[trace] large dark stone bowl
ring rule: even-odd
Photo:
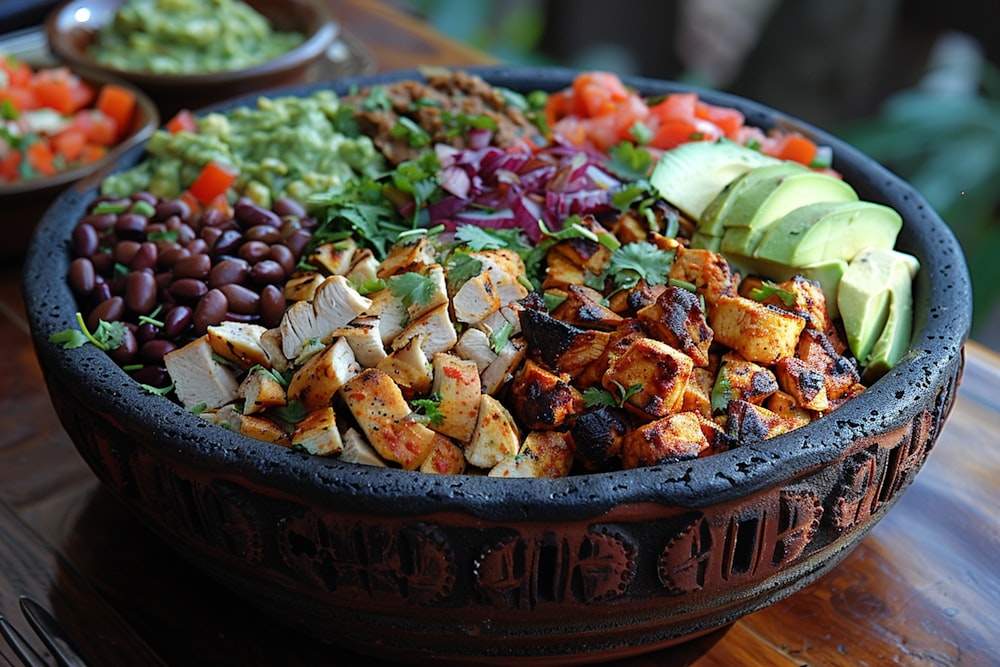
[[[915,325],[909,355],[860,397],[811,425],[762,443],[706,458],[628,471],[543,480],[431,475],[361,466],[310,456],[242,437],[206,422],[165,399],[145,393],[93,345],[66,351],[48,342],[50,334],[74,326],[75,303],[65,283],[70,232],[97,184],[80,184],[62,197],[42,219],[25,263],[24,290],[33,339],[55,408],[78,450],[103,483],[178,552],[263,611],[304,632],[363,652],[390,658],[554,664],[618,658],[674,644],[719,627],[785,597],[828,572],[853,549],[905,491],[929,455],[955,400],[971,318],[971,290],[965,260],[953,234],[915,190],[872,160],[829,135],[750,101],[699,90],[708,101],[740,107],[753,125],[795,127],[834,148],[835,166],[864,198],[896,207],[906,220],[897,247],[918,257],[922,266],[915,282]],[[500,68],[475,70],[498,84],[523,91],[567,86],[575,72],[557,69]],[[672,83],[634,79],[627,81],[649,95],[691,89]],[[340,92],[365,79],[329,84]],[[123,167],[141,158],[141,148],[122,160]]]

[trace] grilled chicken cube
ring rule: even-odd
[[[214,351],[206,334],[164,355],[164,365],[173,383],[176,394],[182,405],[189,410],[195,408],[214,409],[236,400],[239,384],[232,370],[214,358]]]
[[[481,374],[482,391],[486,394],[494,395],[513,378],[514,373],[523,360],[526,354],[527,346],[522,338],[510,338],[497,356]]]
[[[672,278],[694,284],[698,293],[704,296],[709,313],[717,303],[723,296],[735,296],[737,292],[737,280],[724,257],[720,254],[703,249],[693,249],[680,246],[668,275]]]
[[[287,404],[286,390],[281,381],[275,376],[273,371],[260,367],[249,371],[240,384],[237,392],[239,398],[243,399],[243,414],[252,414],[264,411],[271,408],[283,406]]]
[[[522,282],[522,278],[525,274],[525,264],[519,255],[510,249],[498,249],[481,251],[471,254],[482,263],[483,271],[489,274],[500,300],[501,308],[524,298],[528,295],[528,290]]]
[[[500,296],[489,272],[483,271],[462,284],[452,298],[452,308],[458,321],[468,324],[475,324],[499,310],[501,305]]]
[[[494,349],[488,335],[480,329],[474,328],[469,328],[459,337],[454,350],[461,358],[475,362],[479,370],[482,374],[499,355]]]
[[[644,307],[638,310],[637,315],[654,337],[680,350],[692,358],[695,366],[704,368],[709,362],[709,351],[713,338],[713,333],[707,322],[699,296],[684,288],[670,285],[666,287],[653,304]]]
[[[313,266],[319,267],[321,271],[328,275],[342,275],[346,274],[352,262],[354,253],[357,249],[357,243],[350,237],[336,242],[324,243],[316,247],[306,258],[307,263]]]
[[[823,412],[829,409],[829,398],[827,394],[824,373],[801,359],[794,357],[782,359],[775,366],[777,381],[781,389],[794,397],[798,405],[804,408],[819,412]]]
[[[335,275],[327,278],[318,286],[312,303],[302,301],[294,303],[286,312],[279,326],[282,336],[282,351],[288,359],[294,359],[299,356],[311,338],[327,344],[332,338],[332,332],[344,326],[363,313],[371,306],[371,300],[359,294],[347,281],[343,276]]]
[[[356,250],[352,258],[350,266],[344,275],[353,284],[357,285],[376,280],[379,262],[370,249],[366,248]]]
[[[600,357],[607,346],[610,336],[608,332],[576,327],[543,312],[529,308],[525,308],[520,311],[521,330],[528,347],[537,351],[540,359],[547,366],[561,373],[576,375]]]
[[[736,441],[745,444],[753,444],[787,432],[795,427],[795,421],[785,417],[762,406],[755,405],[746,401],[737,400],[729,403],[726,420],[726,433]]]
[[[487,394],[481,394],[476,427],[470,440],[464,447],[464,455],[468,463],[479,468],[488,469],[508,458],[514,457],[518,452],[521,442],[517,425],[510,413],[498,400]]]
[[[546,272],[541,286],[543,290],[567,290],[569,286],[574,285],[585,284],[587,273],[584,268],[575,263],[564,255],[550,252],[546,258]]]
[[[720,412],[724,412],[729,401],[734,400],[744,400],[757,405],[761,404],[780,387],[774,374],[767,368],[745,359],[734,353],[728,353],[723,356],[712,392],[713,407]]]
[[[370,295],[372,302],[366,314],[378,317],[379,329],[383,345],[387,346],[404,330],[410,319],[406,307],[400,298],[396,296],[388,289],[383,289]]]
[[[281,373],[285,372],[290,366],[289,360],[285,356],[282,349],[281,336],[280,328],[273,328],[265,331],[260,337],[259,342],[267,357],[267,362],[265,366]]]
[[[423,462],[419,468],[420,472],[432,474],[462,474],[466,468],[466,463],[463,449],[448,438],[440,435],[435,441],[432,451]]]
[[[421,346],[422,337],[414,337],[409,340],[405,346],[393,351],[376,365],[378,369],[388,374],[400,387],[405,395],[410,398],[429,392],[433,382],[433,371],[432,366]]]
[[[206,410],[199,413],[198,416],[209,422],[220,426],[230,431],[239,433],[241,430],[241,421],[244,416],[238,407],[234,404],[230,403],[213,410]]]
[[[574,384],[582,389],[601,384],[611,358],[624,352],[635,340],[645,337],[646,333],[638,320],[631,318],[625,318],[617,329],[609,334],[609,338],[604,350],[599,358],[574,379]]]
[[[332,332],[334,337],[343,337],[350,346],[358,363],[365,368],[377,366],[387,355],[382,342],[379,326],[379,318],[372,316],[360,316],[347,325]]]
[[[628,395],[624,406],[638,414],[655,419],[678,411],[682,405],[687,385],[693,369],[693,362],[689,356],[662,342],[646,337],[641,337],[632,341],[623,352],[610,355],[608,367],[602,379],[603,386],[615,396],[624,390]]]
[[[578,416],[569,430],[570,444],[575,458],[588,470],[596,472],[610,469],[620,462],[620,454],[624,438],[630,429],[624,410],[608,406],[601,406],[583,413]]]
[[[343,448],[339,456],[340,460],[351,463],[380,467],[388,467],[388,465],[356,429],[350,427],[342,435]]]
[[[649,231],[649,223],[631,210],[627,210],[621,214],[612,226],[612,231],[617,239],[624,245],[628,243],[643,241],[647,238]]]
[[[621,323],[623,317],[603,304],[603,295],[595,289],[581,285],[569,285],[566,289],[566,299],[551,312],[553,317],[574,326],[605,331],[614,331]]]
[[[425,355],[429,358],[433,358],[434,353],[449,351],[454,346],[458,339],[454,324],[451,319],[446,303],[427,312],[417,319],[409,323],[404,330],[395,337],[391,343],[392,349],[398,349],[404,346],[413,338],[420,338],[420,344]]]
[[[425,294],[422,298],[413,300],[407,308],[407,313],[410,321],[416,320],[426,313],[443,305],[447,305],[449,300],[446,286],[444,269],[439,265],[434,265],[427,268],[424,274],[419,274],[429,281],[432,288],[429,294]]]
[[[716,379],[716,374],[707,368],[694,367],[686,385],[681,408],[681,411],[690,411],[695,412],[710,420],[713,414],[712,401],[712,392]]]
[[[706,425],[704,420],[695,412],[678,412],[645,424],[628,433],[624,439],[621,452],[622,464],[625,469],[650,466],[668,461],[693,458],[710,452],[711,444],[705,432]]]
[[[296,371],[289,382],[287,392],[288,400],[299,401],[309,411],[330,406],[333,399],[342,385],[358,374],[362,370],[355,358],[353,351],[345,339],[339,338],[321,352],[313,356]]]
[[[262,346],[260,339],[266,328],[256,324],[230,321],[207,327],[206,333],[209,343],[216,354],[242,368],[247,369],[255,365],[269,365],[270,361],[267,353]]]
[[[295,276],[286,281],[284,288],[284,296],[287,301],[312,301],[318,288],[326,278],[318,272],[311,272],[300,276]]]
[[[600,275],[609,263],[612,254],[610,249],[602,243],[581,237],[572,237],[554,244],[549,250],[547,260],[551,256],[562,256],[574,265],[593,275]],[[610,234],[607,230],[598,225],[597,233]],[[589,220],[593,222],[593,217],[589,215]]]
[[[434,247],[425,235],[412,241],[395,244],[380,263],[377,273],[378,278],[386,279],[391,276],[409,272],[423,273],[424,269],[430,266],[436,262]]]
[[[852,357],[844,356],[844,349],[840,348],[840,344],[829,335],[813,329],[805,329],[800,337],[796,355],[805,362],[823,373],[827,395],[830,400],[837,400],[846,393],[853,393],[855,386],[860,383],[860,373],[856,360]]]
[[[569,375],[557,375],[528,358],[514,378],[511,385],[512,407],[520,421],[528,430],[548,430],[561,428],[583,410],[583,398],[579,391],[569,383]]]
[[[763,406],[772,412],[791,423],[793,428],[797,428],[805,425],[811,422],[814,414],[799,405],[793,396],[783,391],[779,390],[773,394],[764,402]]]
[[[653,304],[662,292],[666,289],[666,285],[651,285],[641,278],[631,290],[619,290],[613,293],[608,299],[609,308],[623,317],[632,317],[643,307]]]
[[[429,425],[434,430],[462,442],[468,441],[471,437],[477,421],[481,392],[480,376],[476,364],[447,353],[438,353],[433,356],[433,382],[431,393],[439,399],[439,409],[442,419],[439,423]]]
[[[243,415],[240,421],[240,428],[239,432],[243,435],[258,440],[284,446],[290,445],[290,437],[287,431],[277,423],[265,417],[254,415]]]
[[[568,442],[568,436],[564,433],[556,431],[533,431],[528,434],[516,456],[502,461],[492,468],[488,474],[489,477],[553,478],[566,477],[573,466],[573,454]]]
[[[343,450],[343,442],[337,426],[335,411],[332,407],[325,407],[308,413],[304,419],[297,423],[290,438],[292,448],[301,448],[313,455],[326,456],[338,454]]]
[[[805,326],[805,318],[801,315],[736,295],[720,297],[714,308],[710,310],[710,322],[715,334],[715,340],[733,349],[745,359],[769,366],[774,364],[780,359],[794,356],[800,334]]]
[[[368,441],[383,458],[396,463],[407,470],[416,470],[433,449],[436,434],[423,424],[410,417],[412,411],[399,388],[387,374],[377,369],[366,369],[343,385],[339,393]]]

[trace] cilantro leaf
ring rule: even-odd
[[[616,401],[611,393],[607,390],[601,387],[596,386],[592,386],[585,389],[582,393],[585,407],[617,407]]]
[[[118,348],[123,342],[126,327],[123,322],[109,322],[101,320],[97,328],[93,333],[89,331],[81,313],[77,312],[76,317],[79,329],[69,329],[54,333],[50,336],[49,341],[56,344],[60,344],[64,349],[73,349],[81,346],[89,342],[93,344],[103,351],[113,350]]]
[[[497,330],[493,332],[490,337],[490,344],[492,349],[495,353],[499,354],[506,345],[509,340],[510,336],[513,331],[513,326],[511,322],[507,321]]]
[[[445,264],[446,274],[446,279],[448,290],[453,293],[457,292],[465,282],[480,274],[483,269],[482,263],[478,258],[474,257],[467,252],[456,250],[450,254]]]
[[[654,160],[649,151],[628,141],[624,141],[609,149],[608,153],[611,158],[606,167],[614,174],[627,180],[635,180],[647,178],[652,168]]]
[[[629,289],[635,286],[641,278],[651,285],[667,284],[670,269],[676,253],[660,249],[648,241],[640,241],[623,245],[612,253],[608,269],[608,273],[619,288]]]
[[[773,295],[777,295],[785,306],[790,306],[794,304],[796,299],[795,293],[784,289],[769,281],[765,281],[761,286],[751,289],[748,296],[755,301],[763,301]]]
[[[467,247],[474,252],[507,248],[511,242],[510,234],[501,233],[503,231],[484,228],[469,224],[465,224],[457,226],[454,238],[456,243]],[[515,233],[519,230],[509,230]]]
[[[414,407],[416,414],[422,417],[433,426],[439,426],[443,423],[445,416],[440,409],[440,397],[432,393],[427,399],[416,399],[412,401],[412,406]]]
[[[409,308],[409,306],[429,303],[434,296],[436,289],[433,279],[415,272],[409,272],[389,277],[386,284],[393,295],[401,299],[405,307]]]

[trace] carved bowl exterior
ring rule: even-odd
[[[76,307],[65,283],[70,232],[98,183],[86,181],[67,192],[42,219],[25,263],[24,292],[36,351],[58,415],[80,453],[103,483],[182,555],[266,613],[313,636],[388,659],[553,664],[591,662],[647,652],[706,633],[787,596],[834,568],[890,509],[924,464],[952,408],[971,322],[971,286],[961,249],[947,226],[910,186],[869,158],[819,130],[745,99],[697,90],[708,101],[739,107],[753,125],[795,127],[834,148],[835,166],[864,198],[894,206],[906,220],[897,247],[920,258],[922,268],[915,282],[915,322],[910,354],[861,396],[820,421],[772,440],[706,458],[626,471],[543,480],[430,475],[352,465],[254,441],[212,425],[163,398],[141,392],[109,358],[92,346],[65,351],[48,342],[49,334],[73,326]],[[575,72],[561,69],[487,68],[472,70],[499,84],[522,91],[568,86]],[[650,95],[692,89],[670,82],[628,78],[627,83]],[[353,84],[418,74],[409,72],[327,84],[342,92]],[[140,148],[122,160],[125,167],[141,158]]]

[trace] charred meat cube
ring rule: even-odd
[[[692,358],[695,366],[700,367],[708,366],[709,361],[708,352],[713,339],[713,333],[706,320],[699,297],[694,293],[684,288],[670,285],[666,287],[653,304],[644,307],[637,312],[638,317],[655,337],[680,350]]]
[[[576,458],[586,468],[591,471],[602,471],[617,468],[620,464],[620,454],[624,438],[630,429],[627,418],[623,410],[607,406],[601,406],[578,416],[569,431],[570,443]]]
[[[602,380],[603,387],[614,394],[624,389],[628,397],[625,402],[625,407],[648,418],[659,418],[678,411],[682,404],[687,384],[694,365],[689,356],[662,342],[646,337],[636,338],[622,353],[609,355],[609,364]]]
[[[568,377],[557,375],[528,358],[510,385],[514,413],[528,430],[544,430],[561,428],[574,416],[583,410],[583,397],[568,381]]]

